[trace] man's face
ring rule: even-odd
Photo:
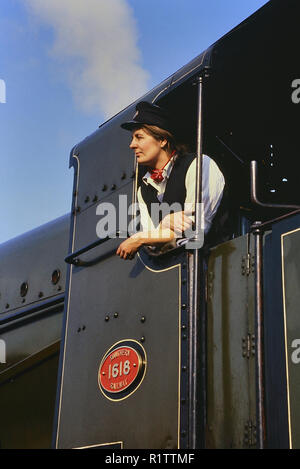
[[[143,128],[137,129],[132,132],[132,140],[129,147],[133,150],[139,164],[148,166],[152,168],[156,168],[159,164],[164,155],[163,146],[165,145],[164,141],[157,140],[146,132]]]

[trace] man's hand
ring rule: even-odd
[[[133,259],[136,253],[140,247],[144,245],[155,246],[167,243],[173,240],[175,236],[173,230],[163,228],[160,223],[158,228],[152,231],[146,232],[139,232],[133,235],[121,243],[116,252],[122,259]]]
[[[134,257],[136,253],[141,246],[142,244],[139,234],[137,233],[132,236],[121,243],[118,248],[116,252],[117,256],[118,255],[125,260],[132,260]]]
[[[178,236],[183,236],[183,233],[187,230],[192,226],[193,221],[190,215],[192,215],[192,211],[188,211],[186,210],[187,211],[182,211],[171,214],[165,216],[161,223],[162,228],[172,230]]]

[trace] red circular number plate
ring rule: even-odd
[[[142,360],[138,352],[129,346],[119,346],[111,351],[103,360],[100,366],[99,373],[99,383],[104,390],[110,393],[119,393],[127,389],[136,379],[142,365]]]

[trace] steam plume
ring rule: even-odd
[[[54,31],[54,44],[51,52],[55,58],[60,60],[77,104],[86,111],[101,111],[106,117],[110,117],[147,91],[148,73],[140,66],[140,53],[137,46],[137,28],[133,13],[126,0],[25,0],[32,12],[43,22],[51,26]]]

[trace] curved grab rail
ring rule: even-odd
[[[106,257],[106,253],[104,256],[103,254],[94,259],[90,261],[82,261],[77,257],[85,253],[106,242],[111,239],[123,237],[128,237],[128,233],[120,231],[116,232],[111,234],[104,238],[101,238],[76,251],[70,254],[65,258],[65,262],[77,266],[88,266],[93,265],[100,261],[103,257]]]
[[[250,171],[251,191],[251,199],[253,203],[262,207],[268,208],[272,208],[277,209],[275,208],[284,209],[290,209],[295,210],[300,209],[300,206],[294,205],[277,204],[269,203],[264,203],[259,200],[257,194],[257,161],[253,160],[254,161],[251,161]]]

